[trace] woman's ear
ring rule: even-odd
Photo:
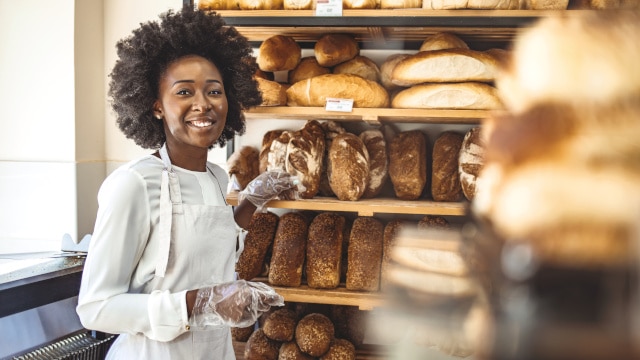
[[[153,108],[153,113],[155,117],[159,120],[162,120],[164,116],[162,108],[159,101],[157,99],[154,103]]]

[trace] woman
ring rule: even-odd
[[[283,305],[283,299],[266,285],[234,280],[237,241],[242,227],[246,228],[257,206],[245,200],[234,210],[224,202],[228,180],[224,169],[207,162],[207,154],[214,144],[223,145],[236,134],[244,133],[243,109],[260,104],[261,96],[252,77],[256,67],[249,44],[235,29],[225,26],[221,17],[186,8],[179,12],[170,11],[160,17],[162,21],[143,24],[132,35],[117,44],[119,58],[112,72],[109,92],[120,129],[140,146],[158,151],[131,162],[114,171],[104,182],[98,194],[99,210],[84,270],[77,309],[81,322],[86,328],[120,335],[110,349],[108,358],[133,359],[235,359],[228,326],[248,326],[272,305]],[[274,191],[266,197],[278,196]]]

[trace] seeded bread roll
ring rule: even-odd
[[[288,106],[301,106],[324,107],[328,98],[352,99],[354,108],[369,108],[388,107],[389,101],[389,96],[387,92],[381,85],[376,82],[368,80],[356,75],[348,74],[325,74],[296,82],[287,89]]]
[[[293,69],[297,66],[301,58],[301,48],[294,38],[284,35],[275,35],[268,38],[262,42],[259,48],[259,52],[256,60],[260,69],[264,71],[285,71]]]
[[[336,305],[332,305],[330,309],[330,318],[334,324],[335,332],[335,337],[345,339],[352,343],[356,348],[360,346],[364,343],[365,334],[367,329],[367,316],[369,315],[368,311],[361,310],[356,306]]]
[[[277,82],[257,77],[254,79],[258,82],[258,87],[262,95],[262,101],[261,106],[286,106],[287,101],[286,92],[287,87]]]
[[[299,347],[295,341],[291,341],[282,344],[279,351],[279,355],[278,360],[313,360],[316,358],[302,352]]]
[[[318,215],[313,219],[309,227],[309,233],[307,245],[306,268],[307,283],[310,288],[335,288],[339,285],[340,279],[340,271],[343,235],[343,229],[345,225],[345,218],[335,213],[327,212]]]
[[[357,75],[371,81],[380,82],[380,70],[376,63],[369,58],[364,56],[359,55],[349,60],[338,65],[333,68],[333,74],[350,74]]]
[[[363,195],[366,189],[369,176],[369,156],[365,145],[359,137],[351,133],[345,133],[336,136],[332,142],[328,155],[327,173],[329,178],[329,183],[333,192],[339,200],[348,201],[356,201]]]
[[[236,264],[235,268],[238,273],[239,279],[250,280],[261,274],[264,265],[266,256],[269,249],[272,245],[278,221],[278,216],[272,212],[258,213],[253,214],[247,230],[248,230],[245,240],[245,247]]]
[[[318,121],[314,120],[309,120],[301,130],[291,133],[291,138],[288,144],[286,154],[285,168],[286,172],[294,176],[297,176],[301,183],[305,187],[304,191],[299,192],[300,197],[307,199],[313,198],[318,193],[319,189],[322,166],[325,148],[325,138],[324,131]]]
[[[259,156],[259,152],[256,148],[249,146],[243,146],[232,154],[227,161],[228,173],[230,177],[235,176],[235,178],[240,190],[244,189],[249,182],[259,175],[259,164],[258,160]]]
[[[451,33],[447,32],[440,32],[430,36],[424,40],[419,49],[419,51],[431,51],[449,49],[458,48],[469,49],[468,45],[461,39],[455,35]]]
[[[327,67],[332,67],[353,58],[358,55],[360,50],[358,44],[353,37],[353,36],[345,34],[336,34],[330,33],[324,35],[319,38],[314,46],[314,54],[320,66]]]
[[[330,69],[319,65],[315,57],[310,56],[302,58],[299,64],[295,68],[288,72],[288,83],[291,84],[317,76],[331,73]]]
[[[481,127],[476,127],[469,130],[464,137],[459,155],[459,171],[460,181],[464,196],[470,201],[474,199],[476,192],[476,183],[482,169],[484,162],[485,143],[481,135]]]
[[[327,173],[328,161],[328,155],[331,144],[334,138],[338,135],[346,132],[344,128],[338,123],[332,120],[328,120],[321,124],[325,133],[325,152],[322,166],[323,166],[321,179],[320,186],[319,195],[324,196],[336,196],[331,189],[329,182],[329,178]]]
[[[418,130],[412,130],[399,133],[395,136],[390,145],[389,150],[389,175],[392,182],[396,196],[401,199],[406,200],[415,200],[420,197],[427,181],[427,141],[425,135]]]
[[[435,201],[442,201],[449,202],[461,200],[463,195],[458,170],[459,168],[458,159],[463,139],[462,135],[452,131],[445,131],[439,135],[434,144],[432,159],[433,159],[432,168],[431,195]]]
[[[256,329],[250,337],[245,345],[244,354],[244,360],[278,360],[279,349],[281,344],[266,337],[262,329]]]
[[[259,155],[259,173],[262,173],[266,171],[268,166],[268,159],[271,146],[272,142],[282,134],[283,130],[272,130],[266,132],[263,137],[262,142],[261,149]]]
[[[380,282],[380,270],[382,258],[384,226],[380,221],[372,217],[359,217],[354,220],[349,241],[346,286],[347,290],[374,291],[379,290]]]
[[[394,97],[391,106],[394,108],[414,108],[437,109],[478,109],[482,110],[501,109],[502,105],[496,88],[487,84],[475,82],[465,82],[461,83],[436,83],[415,85],[398,92]]]
[[[356,353],[355,346],[350,342],[348,340],[336,338],[333,341],[328,351],[318,359],[323,360],[356,360]]]
[[[275,311],[267,317],[262,328],[265,334],[269,339],[282,342],[293,341],[297,320],[297,316],[295,311],[286,308],[282,308]]]
[[[330,347],[335,335],[334,325],[328,317],[319,313],[311,313],[302,318],[298,323],[296,327],[295,334],[296,342],[303,352],[312,356],[319,357],[326,353]]]
[[[236,341],[243,342],[247,342],[254,330],[254,324],[251,325],[246,327],[241,328],[233,327],[231,329],[232,339]]]
[[[381,130],[375,129],[370,129],[362,132],[359,136],[366,148],[369,156],[369,168],[367,184],[366,188],[361,198],[372,198],[376,196],[380,193],[388,178],[388,162],[387,145]]]
[[[301,285],[302,273],[305,258],[308,229],[308,220],[304,215],[294,212],[282,214],[280,218],[274,240],[268,278],[271,285],[281,286],[296,287]]]

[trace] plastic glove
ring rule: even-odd
[[[243,280],[238,280],[198,289],[191,317],[189,321],[191,326],[199,328],[207,326],[217,326],[224,325],[236,327],[246,327],[256,322],[259,316],[274,306],[284,306],[284,298],[267,285],[259,282],[250,282]]]
[[[298,199],[298,193],[305,190],[297,177],[281,170],[271,170],[262,173],[248,184],[239,194],[239,201],[247,199],[257,207],[257,211],[264,212],[266,203],[276,198],[285,199]]]

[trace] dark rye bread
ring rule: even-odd
[[[237,327],[232,327],[231,329],[232,339],[236,341],[243,342],[247,342],[254,330],[254,324],[251,325],[246,327],[239,328]]]
[[[355,201],[361,198],[367,187],[369,176],[369,157],[367,149],[362,140],[357,136],[351,133],[344,133],[336,136],[332,141],[328,156],[327,172],[331,189],[339,200],[348,201]]]
[[[372,217],[359,217],[354,220],[349,241],[346,286],[347,290],[376,291],[379,289],[380,281],[380,268],[382,259],[384,226],[380,221]]]
[[[372,198],[376,196],[380,193],[388,178],[388,160],[387,145],[382,131],[378,129],[372,129],[361,132],[359,136],[363,142],[367,150],[369,158],[369,168],[367,186],[361,198]]]
[[[245,345],[244,354],[244,360],[277,360],[281,343],[270,339],[265,335],[262,329],[256,329],[250,337]]]
[[[419,220],[418,225],[418,229],[421,230],[433,229],[442,230],[450,229],[451,225],[449,223],[447,219],[442,216],[434,215],[426,215],[421,219]]]
[[[295,330],[297,323],[297,315],[295,311],[286,308],[282,308],[275,311],[267,317],[262,328],[265,334],[269,339],[282,342],[293,341]]]
[[[305,258],[308,232],[308,226],[309,220],[305,215],[295,212],[291,212],[282,215],[280,218],[274,240],[268,278],[270,284],[278,286],[296,287],[301,285],[303,267]]]
[[[298,323],[296,327],[295,336],[296,341],[302,352],[317,357],[321,356],[328,351],[335,336],[335,330],[332,321],[325,315],[318,313],[312,313],[303,317]]]
[[[328,351],[318,359],[323,360],[356,360],[356,352],[355,347],[352,343],[345,339],[336,338],[333,341]]]
[[[451,202],[461,200],[463,194],[460,182],[458,159],[463,140],[463,135],[452,131],[445,131],[438,136],[434,143],[432,158],[432,171],[431,192],[432,196],[435,201]]]
[[[345,225],[345,217],[331,212],[326,212],[318,215],[313,219],[309,227],[309,232],[307,245],[306,268],[307,285],[312,288],[335,288],[339,285],[340,277],[341,258],[343,238],[343,229]]]
[[[351,342],[354,346],[359,347],[364,343],[365,334],[367,329],[367,322],[366,320],[369,313],[365,310],[360,310],[357,306],[335,305],[331,305],[329,316],[334,324],[335,332],[335,337],[345,339]]]
[[[295,341],[291,341],[282,344],[279,351],[279,355],[278,360],[312,360],[316,359],[316,358],[302,352],[299,347]]]
[[[428,165],[427,156],[427,140],[424,134],[418,130],[412,130],[398,133],[393,139],[390,144],[389,151],[389,174],[397,197],[404,200],[415,200],[420,197],[427,182]]]
[[[396,219],[388,222],[385,226],[383,234],[383,249],[381,267],[380,285],[382,290],[386,289],[388,285],[388,269],[391,263],[391,251],[401,230],[410,225],[410,221]]]
[[[268,251],[272,245],[278,222],[278,215],[269,212],[263,213],[254,213],[250,221],[244,243],[244,248],[235,266],[239,279],[250,280],[260,275],[263,269]]]
[[[484,164],[484,154],[486,146],[482,137],[481,131],[481,127],[476,127],[471,129],[465,134],[460,151],[458,160],[460,181],[464,196],[471,202],[475,197],[476,191],[476,183]]]

